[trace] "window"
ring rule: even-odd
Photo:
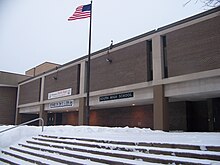
[[[162,48],[163,52],[163,78],[168,78],[168,71],[167,56],[167,43],[166,36],[162,36],[162,46],[163,50]]]
[[[77,94],[81,93],[80,92],[80,76],[81,70],[81,66],[79,63],[77,66]]]
[[[148,40],[147,43],[147,81],[152,81],[153,79],[153,68],[152,53],[152,40]]]

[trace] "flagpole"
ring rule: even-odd
[[[89,125],[90,108],[90,103],[89,105],[90,101],[89,100],[90,94],[90,68],[91,52],[91,38],[92,22],[92,0],[91,2],[91,10],[90,17],[89,32],[89,41],[88,56],[87,71],[87,96],[86,103],[87,107],[86,108],[85,118],[86,122],[85,120],[86,123],[84,124]]]

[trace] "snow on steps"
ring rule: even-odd
[[[0,158],[0,163],[2,162],[15,165],[20,164],[29,164],[33,163],[38,164],[90,164],[138,164],[159,164],[157,163],[166,164],[172,163],[179,164],[220,164],[220,147],[210,146],[202,146],[204,147],[190,145],[172,144],[148,143],[137,143],[127,142],[109,141],[89,139],[85,139],[62,137],[40,135],[37,137],[35,137],[17,145],[11,146],[10,149],[2,151],[2,155]]]

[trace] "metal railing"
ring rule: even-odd
[[[2,133],[8,131],[12,129],[14,129],[20,126],[26,125],[27,124],[32,123],[39,120],[40,122],[41,120],[42,131],[43,133],[44,127],[44,122],[43,118],[37,118],[32,120],[31,120],[21,124],[15,126],[10,128],[8,128],[4,130],[0,131],[0,133]]]

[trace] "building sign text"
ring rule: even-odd
[[[134,97],[134,92],[128,92],[126,93],[115,94],[113,95],[103,96],[99,97],[99,101],[102,102],[103,101],[107,101],[121,99],[129,98]]]
[[[62,108],[73,107],[74,103],[74,101],[72,100],[66,100],[57,102],[54,103],[50,103],[49,105],[49,109],[57,109]]]
[[[70,88],[62,90],[49,93],[48,94],[48,99],[52,99],[66,96],[70,96],[72,94],[72,90],[73,89]]]

